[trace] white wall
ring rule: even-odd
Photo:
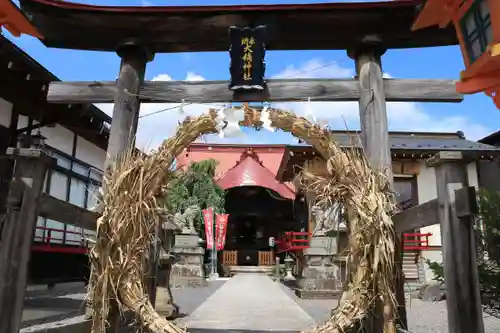
[[[421,204],[434,199],[437,198],[437,193],[436,178],[434,168],[427,167],[426,163],[422,161],[417,178],[418,190],[418,203]],[[439,223],[427,227],[421,228],[421,233],[433,233],[429,238],[429,246],[436,246],[441,247],[441,232]],[[467,169],[469,185],[478,188],[479,184],[478,181],[477,164],[476,162],[472,162],[467,165]],[[442,264],[442,251],[439,249],[422,251],[422,257]],[[424,264],[424,271],[426,281],[432,281],[433,274],[431,270]]]
[[[41,128],[40,132],[46,139],[45,143],[50,146],[59,150],[71,156],[73,149],[74,136],[73,132],[58,124],[57,124],[53,126],[46,126]],[[20,114],[17,128],[23,128],[28,126],[28,117]],[[34,129],[31,134],[37,133],[38,129]],[[38,123],[37,121],[33,121],[34,125]]]
[[[106,151],[96,146],[78,135],[76,143],[76,148],[74,149],[74,143],[75,133],[58,124],[52,126],[45,126],[40,129],[41,134],[46,138],[46,144],[68,155],[72,156],[74,151],[76,159],[88,164],[97,169],[102,171],[104,164],[106,155]],[[88,192],[87,207],[94,206],[96,200],[95,193],[98,189],[92,186],[87,187],[84,181],[74,178],[71,180],[69,201],[73,204],[83,207],[85,206],[85,192]],[[53,170],[51,174],[50,185],[50,195],[62,200],[67,200],[68,174]],[[80,242],[82,229],[80,228],[68,225],[66,228],[66,241],[75,241],[68,243],[75,245]],[[64,229],[66,225],[57,221],[39,218],[37,224],[38,226],[56,229]],[[72,170],[86,177],[90,173],[88,168],[80,165],[74,164]],[[71,167],[70,159],[64,157],[58,156],[58,165],[67,169]],[[63,239],[63,232],[53,231],[52,229],[51,233],[52,243],[61,243],[62,241],[53,238]],[[28,117],[24,116],[19,116],[18,128],[22,128],[28,126]],[[92,171],[90,175],[95,179],[100,180],[100,172]],[[39,238],[44,234],[38,229],[36,234]],[[36,133],[39,130],[35,129],[32,133]],[[46,238],[49,232],[45,232]]]
[[[10,127],[11,116],[12,112],[12,103],[9,102],[1,98],[0,99],[0,125],[7,127]]]
[[[77,140],[76,155],[75,153],[76,158],[91,165],[99,170],[103,170],[106,156],[106,151],[96,146],[90,142],[79,136],[78,136]]]

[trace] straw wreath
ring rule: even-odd
[[[147,296],[145,283],[152,231],[156,220],[159,216],[162,191],[171,176],[170,167],[174,160],[187,146],[201,135],[217,132],[219,120],[216,111],[211,110],[210,114],[193,119],[186,119],[179,127],[175,136],[165,141],[158,150],[147,156],[138,156],[129,152],[116,161],[115,167],[105,175],[103,190],[103,212],[98,221],[97,240],[90,252],[92,271],[89,294],[92,304],[92,333],[101,333],[105,331],[112,302],[116,302],[120,310],[132,310],[144,327],[155,333],[178,333],[186,331],[156,313]],[[315,174],[305,169],[301,174],[303,184],[316,193],[319,205],[327,206],[336,201],[343,205],[347,214],[350,234],[349,249],[349,263],[352,268],[348,291],[328,322],[313,329],[314,333],[340,333],[354,327],[371,311],[377,302],[384,304],[384,332],[395,332],[395,315],[396,303],[393,290],[395,234],[390,216],[393,209],[391,192],[384,174],[372,170],[363,155],[354,149],[342,150],[329,132],[292,113],[281,110],[271,110],[269,117],[272,126],[289,133],[313,146],[326,162],[328,176]]]

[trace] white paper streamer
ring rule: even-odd
[[[179,114],[184,115],[185,113],[184,108],[185,104],[186,104],[184,99],[183,98],[180,107],[179,105],[178,112]]]
[[[305,115],[304,117],[308,120],[313,123],[316,123],[316,118],[313,111],[311,100],[311,99],[309,96],[305,109]]]
[[[245,112],[241,109],[228,108],[223,111],[224,114],[222,119],[226,127],[220,130],[219,135],[221,138],[234,137],[238,137],[245,136],[245,134],[242,130],[238,122],[243,119],[244,113]]]
[[[274,128],[271,124],[270,115],[270,111],[269,111],[267,106],[265,106],[261,113],[260,119],[263,123],[263,128],[271,132],[276,132],[276,128]]]

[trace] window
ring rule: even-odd
[[[51,176],[50,179],[50,189],[49,194],[54,197],[58,199],[66,201],[67,199],[68,176],[67,175],[63,173],[58,171],[52,170]]]
[[[44,218],[42,217],[38,217],[37,224],[36,223],[35,239],[36,242],[44,242],[45,229],[45,224],[46,222]]]
[[[77,246],[82,244],[82,240],[83,232],[82,228],[74,226],[68,225],[66,225],[65,240],[65,245],[68,245]]]
[[[394,178],[394,190],[396,193],[396,201],[398,205],[401,209],[405,209],[411,207],[416,199],[413,194],[415,189],[413,188],[414,184],[413,178]]]
[[[466,50],[468,54],[471,64],[484,53],[487,47],[493,40],[493,34],[488,0],[476,0],[461,21],[461,28],[464,40]]]
[[[97,199],[99,187],[95,185],[89,184],[89,185],[87,188],[87,209],[89,209],[96,206],[98,200]]]
[[[71,160],[67,158],[56,153],[54,156],[55,157],[57,161],[57,165],[66,169],[69,169],[71,166]]]
[[[52,168],[48,173],[45,181],[44,190],[54,197],[83,208],[90,208],[94,206],[96,202],[96,194],[101,183],[102,179],[102,171],[57,150],[48,146],[52,153],[53,157],[57,159],[57,165]],[[50,243],[78,246],[82,244],[82,236],[84,235],[92,237],[96,232],[65,224],[57,221],[39,217],[34,241],[42,241],[46,242],[50,239]]]
[[[89,173],[89,167],[87,167],[77,162],[73,162],[73,165],[72,170],[76,173],[77,173],[86,177],[88,177]]]
[[[76,178],[72,178],[71,181],[70,193],[69,198],[69,202],[80,207],[81,207],[85,208],[86,198],[86,182]]]
[[[62,244],[64,239],[64,236],[65,224],[64,224],[60,222],[48,219],[47,218],[46,223],[45,240],[51,243]]]

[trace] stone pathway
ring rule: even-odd
[[[280,284],[273,281],[266,275],[245,273],[236,275],[224,284],[191,314],[183,322],[189,329],[220,330],[257,331],[300,331],[314,326],[315,322],[283,289]]]

